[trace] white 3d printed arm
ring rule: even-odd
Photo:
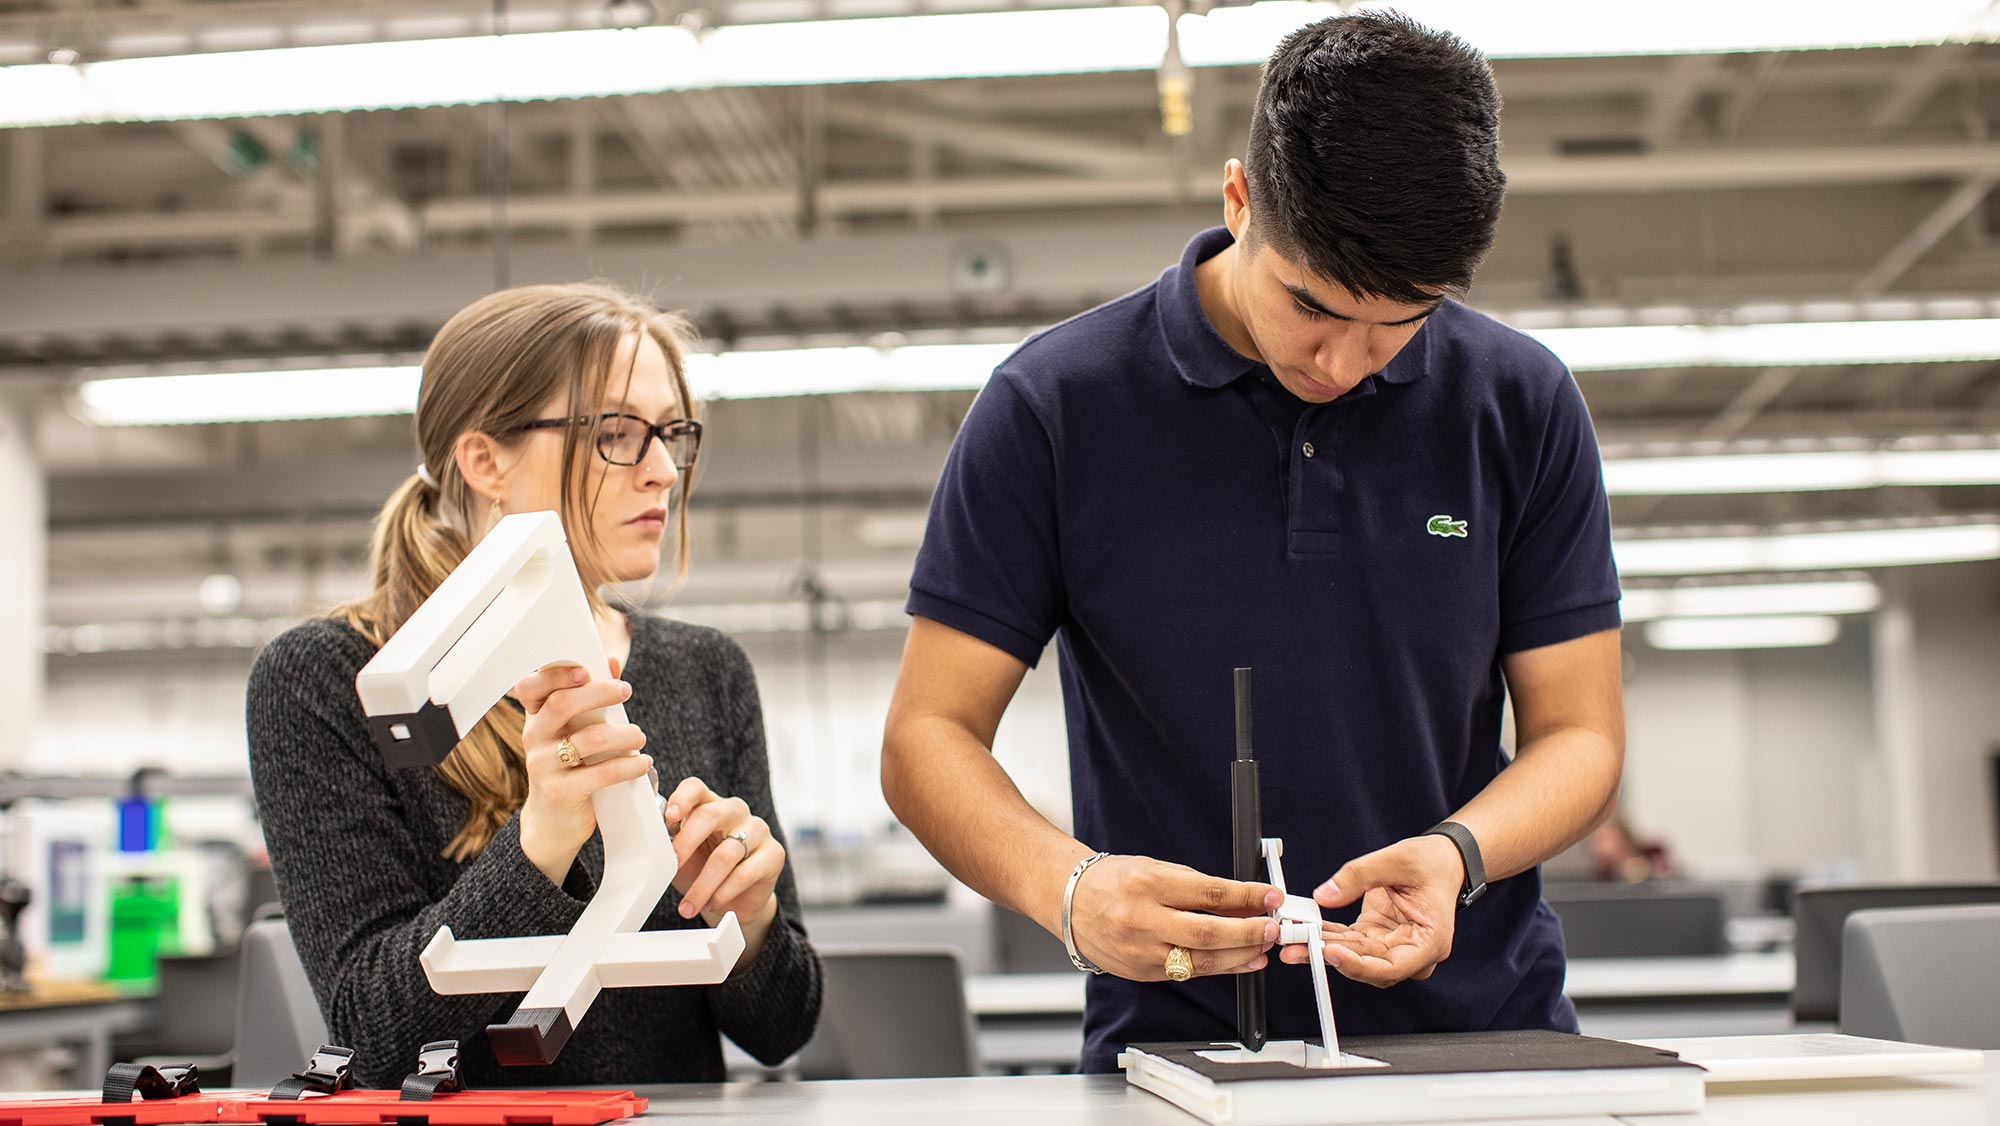
[[[1338,1067],[1341,1057],[1331,1005],[1330,988],[1324,956],[1323,923],[1320,907],[1312,898],[1292,895],[1288,892],[1281,865],[1283,846],[1280,838],[1263,838],[1261,843],[1271,882],[1286,898],[1274,913],[1280,924],[1279,944],[1284,945],[1304,943],[1308,951],[1318,1018],[1323,1046],[1316,1055],[1309,1044],[1305,1062],[1306,1067]]]
[[[393,768],[430,767],[440,762],[514,684],[540,667],[575,664],[604,679],[610,669],[557,514],[537,511],[504,517],[357,675],[357,689],[375,741]],[[605,847],[605,870],[596,893],[568,935],[454,941],[448,927],[441,928],[420,957],[432,989],[444,994],[528,991],[509,1021],[486,1028],[496,1056],[505,1065],[553,1062],[601,988],[716,983],[725,978],[742,953],[745,941],[733,913],[711,930],[639,931],[675,875],[676,861],[652,784],[644,777],[597,790],[592,804]],[[626,719],[621,705],[579,716],[577,726]]]

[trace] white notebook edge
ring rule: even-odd
[[[1979,1051],[1827,1033],[1801,1033],[1739,1036],[1685,1037],[1627,1042],[1674,1052],[1681,1058],[1706,1070],[1709,1083],[1912,1077],[1979,1072],[1986,1068],[1985,1054]],[[1718,1044],[1731,1049],[1759,1049],[1758,1054],[1748,1055],[1715,1052]]]

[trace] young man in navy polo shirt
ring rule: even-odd
[[[1533,341],[1453,301],[1491,244],[1505,183],[1496,158],[1499,102],[1485,60],[1463,43],[1388,14],[1325,20],[1289,36],[1267,65],[1245,162],[1224,167],[1225,227],[1201,233],[1156,283],[1033,337],[1000,366],[964,421],[936,492],[907,607],[914,617],[885,737],[882,780],[893,809],[956,876],[996,901],[1073,938],[1073,957],[1090,969],[1084,1069],[1107,1070],[1125,1043],[1235,1037],[1232,974],[1265,967],[1275,937],[1274,888],[1216,877],[1230,870],[1231,668],[1253,666],[1265,833],[1285,839],[1287,871],[1324,905],[1339,1027],[1351,1033],[1574,1027],[1558,921],[1541,898],[1537,864],[1580,838],[1611,810],[1622,762],[1618,591],[1595,437],[1578,390],[1562,364]],[[1059,653],[1072,767],[1074,838],[1033,811],[989,752],[1002,710],[1052,637]],[[1267,986],[1274,1039],[1317,1034],[1311,990],[1302,968],[1278,966]],[[1517,752],[1510,764],[1501,747],[1503,695],[1513,694]]]

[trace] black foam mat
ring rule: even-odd
[[[1349,1079],[1402,1075],[1690,1067],[1673,1052],[1628,1043],[1543,1030],[1422,1034],[1342,1038],[1341,1051],[1382,1061],[1388,1066],[1310,1069],[1281,1062],[1257,1063],[1219,1063],[1202,1057],[1198,1052],[1237,1049],[1234,1043],[1187,1042],[1135,1044],[1131,1047],[1188,1069],[1218,1083],[1252,1080]]]

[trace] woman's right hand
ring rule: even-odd
[[[586,672],[574,665],[543,668],[518,682],[511,695],[522,704],[525,714],[523,735],[529,791],[519,817],[522,853],[554,884],[561,887],[576,856],[596,828],[591,796],[602,788],[645,776],[653,766],[651,756],[636,753],[646,744],[646,736],[635,724],[604,722],[575,727],[577,716],[624,702],[632,694],[630,685],[617,679],[590,681]],[[558,742],[566,736],[583,758],[583,765],[565,766],[558,758]]]

